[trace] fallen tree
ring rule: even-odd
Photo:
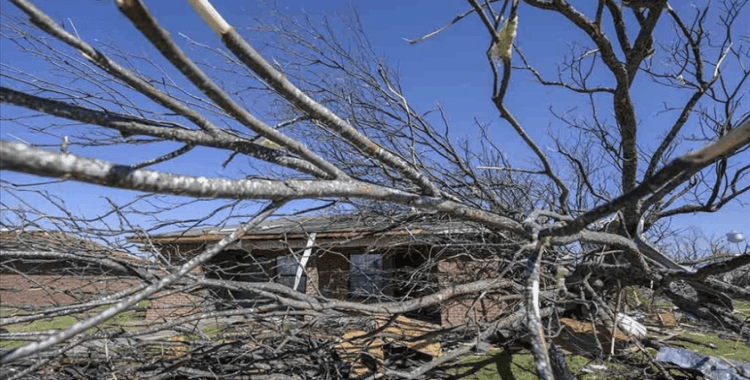
[[[486,292],[507,295],[507,309],[494,319],[470,321],[460,328],[434,331],[466,344],[403,370],[393,361],[376,360],[372,367],[391,377],[415,378],[437,376],[442,365],[497,337],[528,341],[540,379],[554,379],[547,341],[550,319],[571,311],[614,327],[620,320],[617,300],[624,286],[641,285],[663,290],[680,306],[692,304],[669,288],[677,280],[706,297],[724,300],[708,311],[737,334],[747,327],[732,314],[732,298],[750,299],[749,291],[714,277],[750,264],[750,253],[698,268],[681,266],[649,242],[647,235],[673,217],[689,213],[716,211],[748,193],[746,153],[750,144],[750,117],[741,99],[747,88],[747,40],[732,25],[744,15],[745,1],[724,1],[716,31],[725,38],[717,41],[706,38],[708,4],[689,22],[666,1],[599,1],[589,16],[563,0],[539,1],[468,2],[468,10],[452,23],[477,19],[488,33],[488,69],[492,74],[491,100],[500,119],[520,137],[536,160],[534,169],[514,167],[483,125],[479,141],[456,144],[447,129],[411,106],[394,70],[375,55],[355,21],[346,42],[332,25],[283,18],[258,27],[270,45],[264,55],[205,1],[189,2],[229,51],[215,50],[226,66],[194,62],[140,1],[116,1],[118,8],[172,69],[146,56],[141,67],[116,48],[99,49],[57,23],[29,1],[12,0],[24,16],[13,19],[1,36],[75,79],[72,84],[39,79],[22,69],[3,65],[0,99],[4,109],[23,108],[65,130],[53,149],[45,134],[57,134],[56,128],[35,125],[18,116],[3,116],[3,122],[20,124],[37,141],[0,141],[1,170],[141,192],[132,202],[111,202],[111,211],[94,219],[80,216],[44,189],[48,182],[30,185],[3,179],[3,196],[19,199],[18,207],[3,201],[3,228],[17,239],[30,229],[58,231],[108,243],[107,248],[60,244],[52,246],[24,243],[3,246],[3,269],[24,276],[20,264],[53,265],[65,261],[128,277],[135,283],[126,289],[102,293],[98,299],[81,298],[71,305],[50,305],[0,319],[2,327],[73,314],[77,322],[51,332],[3,333],[2,339],[33,342],[1,353],[0,363],[12,369],[11,378],[44,374],[44,368],[62,368],[73,376],[84,366],[88,377],[106,373],[155,377],[229,377],[280,374],[313,378],[343,376],[333,337],[320,331],[353,325],[352,316],[382,316],[394,322],[400,314],[459,298],[481,299]],[[212,279],[195,272],[297,201],[306,213],[339,207],[338,212],[375,213],[391,220],[391,229],[413,230],[411,215],[429,223],[452,218],[476,226],[475,241],[457,238],[449,242],[455,254],[489,262],[497,268],[496,278],[469,276],[451,288],[401,300],[381,293],[366,301],[304,294],[277,283]],[[541,84],[580,94],[584,117],[551,113],[581,136],[573,143],[555,135],[552,153],[534,140],[507,100],[511,83],[524,71]],[[582,32],[584,50],[574,47],[560,71],[572,80],[548,80],[521,51],[518,12],[522,7],[553,13]],[[139,304],[170,292],[189,294],[197,309],[217,295],[205,289],[252,293],[263,302],[244,308],[197,313],[134,331],[104,327]],[[638,93],[633,84],[637,76],[690,95],[662,130],[656,148],[641,142],[636,108]],[[221,213],[220,226],[242,219],[241,226],[221,235],[183,261],[170,259],[149,240],[164,227],[197,228]],[[172,173],[149,167],[171,162],[194,163],[193,150],[225,152],[224,168],[245,156],[252,164],[233,177],[219,177],[213,172]],[[270,336],[247,346],[251,333],[238,340],[207,337],[200,321],[242,315]],[[154,352],[137,337],[172,330],[199,337],[197,342]],[[79,147],[121,146],[152,157],[136,163],[120,163],[106,152],[88,158]],[[209,200],[225,201],[208,213],[177,222],[159,218],[175,207],[186,207]],[[216,77],[227,71],[245,80],[250,95],[225,90]],[[414,270],[413,282],[426,284],[436,262],[428,260]],[[655,27],[672,22],[674,44],[655,41]],[[300,317],[291,334],[271,334],[281,318]],[[112,256],[115,249],[148,251],[153,261]],[[66,358],[80,346],[101,364]],[[260,112],[247,106],[247,95],[267,98]],[[705,135],[690,152],[684,142],[700,129]],[[156,218],[153,226],[133,226],[134,215]],[[388,329],[387,323],[360,329],[375,336]],[[503,330],[525,325],[524,337],[503,335]],[[155,156],[144,145],[171,147],[169,153]],[[54,206],[62,216],[50,217],[36,202]],[[167,82],[147,67],[184,78]],[[125,235],[138,238],[114,248],[113,239]],[[602,106],[615,116],[609,122],[600,117]],[[412,42],[424,44],[437,31]],[[658,65],[652,55],[674,64]],[[720,68],[731,59],[731,74]]]

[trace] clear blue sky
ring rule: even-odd
[[[484,55],[488,44],[487,33],[474,15],[441,34],[415,45],[409,45],[403,38],[417,38],[444,25],[456,15],[468,9],[466,2],[404,1],[355,2],[362,22],[376,52],[386,57],[400,71],[405,94],[416,109],[425,111],[439,104],[446,110],[455,137],[476,137],[475,119],[490,124],[495,141],[512,161],[522,167],[534,159],[508,125],[500,121],[490,99],[491,75]],[[72,24],[81,37],[91,43],[103,42],[116,44],[133,53],[156,56],[155,50],[118,11],[113,2],[88,0],[66,1],[36,1],[37,6],[71,30]],[[520,10],[519,45],[535,67],[550,78],[555,78],[557,66],[573,41],[582,39],[582,35],[559,17],[524,6]],[[552,147],[547,131],[563,128],[547,111],[550,107],[559,112],[572,111],[583,99],[568,92],[538,86],[528,77],[517,74],[507,99],[512,110],[534,138],[544,147]],[[169,0],[146,2],[152,13],[182,46],[189,49],[179,34],[185,34],[195,41],[218,47],[221,43],[184,1]],[[642,122],[640,141],[653,150],[655,140],[663,130],[658,125],[666,125],[676,117],[675,113],[658,113],[662,104],[680,105],[687,95],[653,90],[647,83],[635,83],[644,89],[637,98],[638,116]],[[50,192],[62,198],[73,211],[92,217],[109,208],[104,196],[123,204],[136,193],[67,182],[48,186]],[[675,217],[673,227],[699,226],[706,234],[720,236],[733,228],[750,235],[750,209],[735,201],[717,213]],[[165,171],[210,176],[242,177],[244,161],[235,162],[225,170],[221,170],[220,165],[227,155],[212,150],[196,149],[180,161],[189,165],[167,163],[152,168]],[[72,152],[87,156],[94,156],[124,164],[130,164],[168,152],[178,145],[163,144],[155,148],[71,148]],[[231,24],[240,29],[253,25],[256,19],[263,17],[267,9],[250,2],[214,1],[215,6]],[[350,13],[350,2],[342,0],[322,1],[278,1],[279,10],[298,17],[307,12],[317,17],[321,14]],[[3,63],[32,73],[42,78],[55,79],[49,68],[19,53],[14,45],[4,42],[0,47]],[[207,214],[218,202],[207,202],[171,211],[171,218],[194,218]],[[40,141],[15,123],[3,122],[1,138],[7,140],[24,139]],[[17,182],[33,182],[39,179],[3,171],[2,178]],[[13,107],[1,106],[4,115],[27,114]],[[690,10],[690,2],[677,1],[672,5],[679,11]],[[12,15],[18,14],[9,3],[3,3],[3,12]],[[7,194],[3,194],[5,205],[17,204]],[[27,124],[45,123],[44,119],[26,119]],[[57,144],[58,137],[44,137],[46,143]],[[668,30],[670,24],[665,22],[656,37]],[[573,1],[585,7],[595,2]],[[50,209],[48,205],[37,203],[39,208]],[[746,112],[750,109],[746,103],[740,108]],[[192,54],[200,54],[200,50],[192,49]]]

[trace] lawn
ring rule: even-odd
[[[494,350],[483,355],[464,358],[450,370],[452,374],[461,376],[461,378],[480,380],[538,380],[531,351],[521,350],[512,352],[504,350]],[[595,380],[626,378],[624,374],[626,367],[616,363],[606,363],[598,362],[582,356],[574,355],[568,355],[566,360],[572,372],[576,379]],[[605,366],[606,370],[601,369],[591,373],[584,373],[580,370],[589,365]]]
[[[7,331],[12,333],[19,332],[40,332],[52,330],[63,330],[71,326],[80,320],[93,315],[107,308],[109,306],[101,306],[87,312],[64,316],[36,320],[31,322],[4,326]],[[138,325],[143,322],[145,318],[144,312],[140,310],[132,310],[121,313],[106,321],[98,327],[87,330],[87,334],[102,330],[107,330],[124,329],[128,331],[136,330],[140,328]],[[8,340],[2,340],[0,343],[0,348],[5,349],[10,349],[18,347],[28,343],[28,341]],[[5,309],[0,309],[0,316],[5,317],[24,315],[28,312],[20,310],[7,308]],[[138,308],[142,309],[148,306],[149,301],[141,301]]]
[[[459,363],[451,367],[451,374],[459,375],[463,378],[479,380],[501,379],[526,380],[537,380],[532,353],[527,350],[522,350],[511,352],[503,350],[495,350],[484,354],[461,359]],[[750,347],[746,345],[744,339],[723,339],[716,333],[710,332],[682,331],[676,330],[665,330],[665,336],[671,332],[674,336],[666,341],[668,345],[697,351],[705,355],[718,356],[742,362],[750,362]],[[602,380],[631,379],[640,378],[639,372],[635,370],[637,366],[631,366],[615,362],[594,361],[582,356],[570,355],[565,358],[576,379],[593,380]],[[735,309],[741,319],[750,318],[750,301],[736,302]],[[642,367],[648,367],[647,360],[635,347],[631,345],[633,353],[629,361],[631,365],[640,362]],[[597,366],[595,372],[587,373],[580,371],[585,367],[590,365]],[[650,348],[645,349],[652,357],[656,356],[657,350]],[[674,375],[679,375],[679,371],[672,371]],[[655,309],[662,309],[655,304]],[[655,367],[650,370],[655,371]]]

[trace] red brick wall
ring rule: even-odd
[[[504,309],[504,304],[493,300],[491,295],[486,295],[476,302],[476,297],[449,302],[441,310],[441,324],[445,326],[454,326],[464,324],[470,321],[487,321],[493,318],[500,316]]]
[[[323,295],[336,299],[349,299],[349,255],[363,252],[362,248],[339,248],[334,251],[317,251],[307,265],[308,278],[306,290],[306,294],[317,294],[319,290]],[[479,298],[480,293],[475,296],[447,302],[441,305],[441,324],[446,325],[459,325],[475,319],[488,320],[500,315],[507,305],[493,299],[498,295],[486,294]],[[438,273],[438,282],[441,288],[456,284],[465,283],[497,275],[497,262],[493,260],[483,261],[471,261],[463,259],[447,259],[439,263],[436,269]],[[202,298],[196,295],[172,294],[153,300],[147,314],[147,321],[151,322],[158,319],[175,317],[202,311]],[[287,250],[270,251],[255,251],[251,253],[259,257],[270,257],[289,254]],[[183,256],[175,249],[171,254],[172,258]],[[273,275],[276,271],[270,266],[267,271]],[[203,248],[197,244],[188,248],[192,249]]]
[[[319,295],[318,291],[319,291],[319,272],[317,266],[311,266],[308,264],[306,268],[307,276],[307,280],[306,285],[305,294],[315,295]]]
[[[478,294],[446,302],[441,307],[441,324],[445,326],[454,326],[464,324],[471,321],[486,321],[499,316],[505,308],[505,304],[494,300],[495,294],[483,294]],[[439,282],[440,287],[444,288],[454,284],[459,284],[492,277],[497,275],[497,263],[493,261],[471,261],[455,259],[438,262]]]
[[[322,294],[325,296],[337,299],[347,299],[349,288],[349,261],[342,253],[329,251],[325,252],[318,252],[317,256],[308,265],[308,271],[311,266],[316,268],[317,280],[317,285]]]
[[[5,273],[0,275],[0,306],[44,306],[67,305],[83,302],[99,298],[112,293],[124,290],[138,283],[137,279],[127,279],[111,276],[91,276],[81,277],[57,275],[22,275]]]
[[[152,299],[150,305],[146,310],[146,323],[159,322],[167,321],[171,319],[178,318],[197,313],[203,312],[203,298],[194,295],[178,292],[170,293],[158,293],[155,299]]]
[[[124,290],[139,283],[138,279],[126,279],[110,276],[93,276],[81,277],[54,275],[32,275],[0,274],[0,307],[49,306],[69,305],[101,298],[110,294]],[[202,306],[202,298],[194,295],[176,292],[162,292],[155,295],[146,311],[146,322],[150,323],[164,318],[169,319],[183,316],[203,311]]]
[[[176,291],[167,290],[158,293],[151,297],[150,304],[146,311],[146,323],[159,322],[167,321],[171,319],[178,318],[197,313],[203,312],[203,297]],[[198,275],[202,273],[202,267],[197,267],[190,272]],[[161,275],[166,274],[162,271]]]

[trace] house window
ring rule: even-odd
[[[252,256],[246,253],[240,260],[238,256],[239,267],[236,272],[241,273],[233,277],[235,281],[250,282],[267,282],[271,279],[265,268],[271,266],[274,261],[270,261],[269,257],[257,256]],[[232,292],[238,306],[243,308],[258,307],[259,298],[256,294],[247,290],[237,290]]]
[[[301,266],[296,258],[292,254],[287,256],[283,256],[277,257],[277,264],[278,282],[292,288],[294,287],[295,280],[298,270]],[[304,293],[306,289],[306,272],[302,267],[301,277],[296,290]]]
[[[381,255],[377,254],[354,254],[350,256],[350,272],[351,276],[350,287],[350,295],[357,297],[379,294],[383,284],[383,263]]]
[[[267,268],[274,263],[268,257],[258,256],[254,256],[246,255],[242,261],[242,267],[240,268],[242,275],[238,280],[248,282],[268,282],[270,278],[269,274],[265,268]]]

